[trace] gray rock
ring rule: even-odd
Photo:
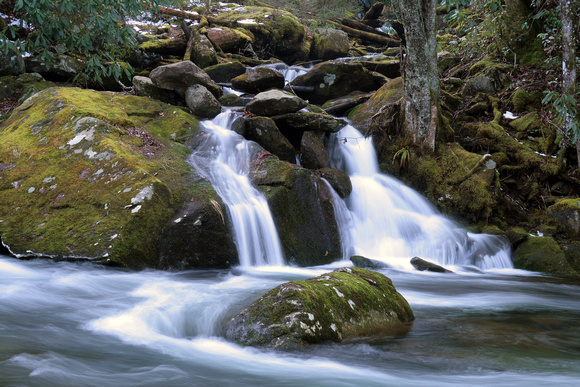
[[[232,86],[237,90],[249,93],[257,93],[273,89],[283,89],[285,84],[285,77],[279,72],[267,67],[259,67],[248,70],[246,73],[232,79]]]
[[[6,54],[4,50],[0,50],[0,76],[4,76],[11,75],[17,76],[26,72],[26,67],[25,62],[20,52],[16,51],[13,52],[9,50]]]
[[[350,259],[354,266],[357,267],[371,269],[382,269],[389,268],[389,265],[381,261],[376,260],[356,255],[358,256],[351,256]]]
[[[226,337],[243,345],[248,345],[284,349],[298,349],[308,345],[325,341],[340,341],[345,338],[362,336],[379,333],[386,334],[410,328],[409,323],[415,319],[408,302],[397,292],[390,279],[380,273],[360,268],[343,268],[310,279],[285,283],[271,290],[241,312],[226,325]]]
[[[331,168],[322,168],[317,171],[321,177],[328,181],[329,183],[338,194],[340,197],[345,198],[351,195],[352,189],[352,184],[349,175],[345,172],[339,169]]]
[[[272,119],[264,117],[254,117],[247,120],[246,123],[245,137],[249,140],[255,141],[259,144],[266,150],[277,156],[282,160],[294,163],[296,151],[292,145],[281,133]]]
[[[163,89],[176,91],[182,98],[185,98],[185,92],[189,86],[198,84],[203,86],[211,92],[215,98],[219,98],[222,93],[221,88],[201,69],[191,61],[183,61],[176,63],[157,67],[150,72],[150,77],[154,85]]]
[[[246,110],[258,116],[273,116],[288,113],[294,113],[307,106],[306,102],[297,96],[283,92],[280,90],[275,89],[263,92],[256,95],[247,105]]]
[[[195,116],[204,119],[211,119],[218,115],[221,111],[221,104],[208,89],[201,85],[193,85],[188,87],[185,93],[185,97],[186,105]]]
[[[69,80],[76,76],[79,73],[83,71],[85,67],[85,63],[79,59],[74,58],[63,54],[57,54],[52,62],[48,63],[40,58],[36,57],[27,58],[26,65],[27,72],[33,72],[38,73],[49,79],[54,77],[65,80]]]
[[[162,89],[153,84],[152,80],[150,78],[141,76],[135,76],[132,81],[133,86],[135,91],[135,94],[139,96],[144,96],[159,100],[167,103],[176,105],[180,104],[181,100],[180,96],[176,92],[172,90]]]
[[[195,40],[193,50],[191,56],[191,60],[198,66],[203,69],[207,67],[215,65],[218,63],[218,59],[217,54],[212,44],[206,36],[204,35],[197,34]]]
[[[301,160],[302,167],[313,169],[330,168],[330,158],[327,150],[324,145],[322,139],[324,136],[324,132],[318,131],[307,131],[303,133],[300,149],[302,155]]]
[[[284,136],[297,148],[299,148],[301,144],[302,134],[306,131],[321,131],[333,133],[338,131],[346,125],[346,121],[334,117],[326,114],[306,112],[299,112],[295,113],[290,113],[272,117],[278,127]]]
[[[484,93],[495,93],[495,88],[490,78],[484,75],[481,75],[476,77],[469,79],[466,83],[463,90],[463,95],[468,96],[474,95],[479,92]]]

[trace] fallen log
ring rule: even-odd
[[[351,19],[340,17],[342,18],[337,18],[336,20],[342,24],[355,29],[387,37],[391,37],[390,35],[382,31],[376,29],[364,23]]]
[[[336,22],[329,21],[340,28],[348,34],[352,36],[357,37],[362,39],[373,43],[377,43],[385,46],[394,47],[400,47],[400,41],[396,39],[376,34],[358,30]]]

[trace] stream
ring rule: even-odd
[[[0,255],[0,386],[189,386],[194,385],[213,386],[298,385],[319,386],[528,385],[575,386],[580,376],[580,312],[578,308],[580,284],[513,269],[490,270],[483,273],[442,274],[401,271],[392,269],[380,271],[392,279],[398,291],[409,301],[416,318],[410,331],[400,336],[384,336],[315,345],[301,351],[284,352],[241,347],[225,340],[222,335],[222,324],[266,291],[285,281],[308,278],[350,263],[345,261],[328,266],[307,268],[267,267],[213,271],[198,270],[173,273],[152,270],[135,272],[89,264],[40,260],[23,261]]]

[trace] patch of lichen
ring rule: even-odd
[[[197,121],[179,109],[145,98],[69,88],[54,88],[43,91],[27,101],[0,128],[0,160],[10,167],[0,172],[0,233],[5,244],[17,255],[37,255],[70,258],[81,257],[108,260],[130,267],[154,266],[157,248],[157,239],[164,224],[171,216],[175,205],[185,199],[190,188],[188,180],[189,166],[184,160],[188,152],[186,146],[170,140],[179,133],[193,135],[197,129]],[[128,134],[129,128],[138,128],[156,146],[148,147]],[[135,199],[140,191],[152,189],[150,198],[140,201]],[[77,136],[92,132],[90,138]]]

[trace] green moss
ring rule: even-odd
[[[296,348],[306,344],[330,340],[339,341],[346,337],[352,337],[389,332],[414,319],[413,313],[407,302],[396,290],[389,279],[382,274],[361,268],[343,268],[311,279],[283,284],[268,292],[233,320],[230,326],[242,323],[242,327],[235,330],[243,334],[230,334],[235,331],[228,326],[228,337],[248,345],[262,345],[285,348]]]
[[[514,266],[515,268],[552,274],[564,275],[575,274],[574,270],[569,266],[564,253],[556,241],[551,237],[533,237],[522,243],[514,252]]]
[[[0,160],[13,167],[0,172],[0,233],[4,241],[15,254],[52,256],[56,258],[85,257],[117,262],[130,267],[154,266],[160,230],[172,214],[176,203],[184,200],[190,188],[188,183],[189,167],[184,158],[190,150],[172,139],[192,136],[197,130],[197,120],[178,109],[147,98],[68,88],[52,88],[39,93],[20,106],[0,128]],[[141,202],[139,196],[146,196]]]

